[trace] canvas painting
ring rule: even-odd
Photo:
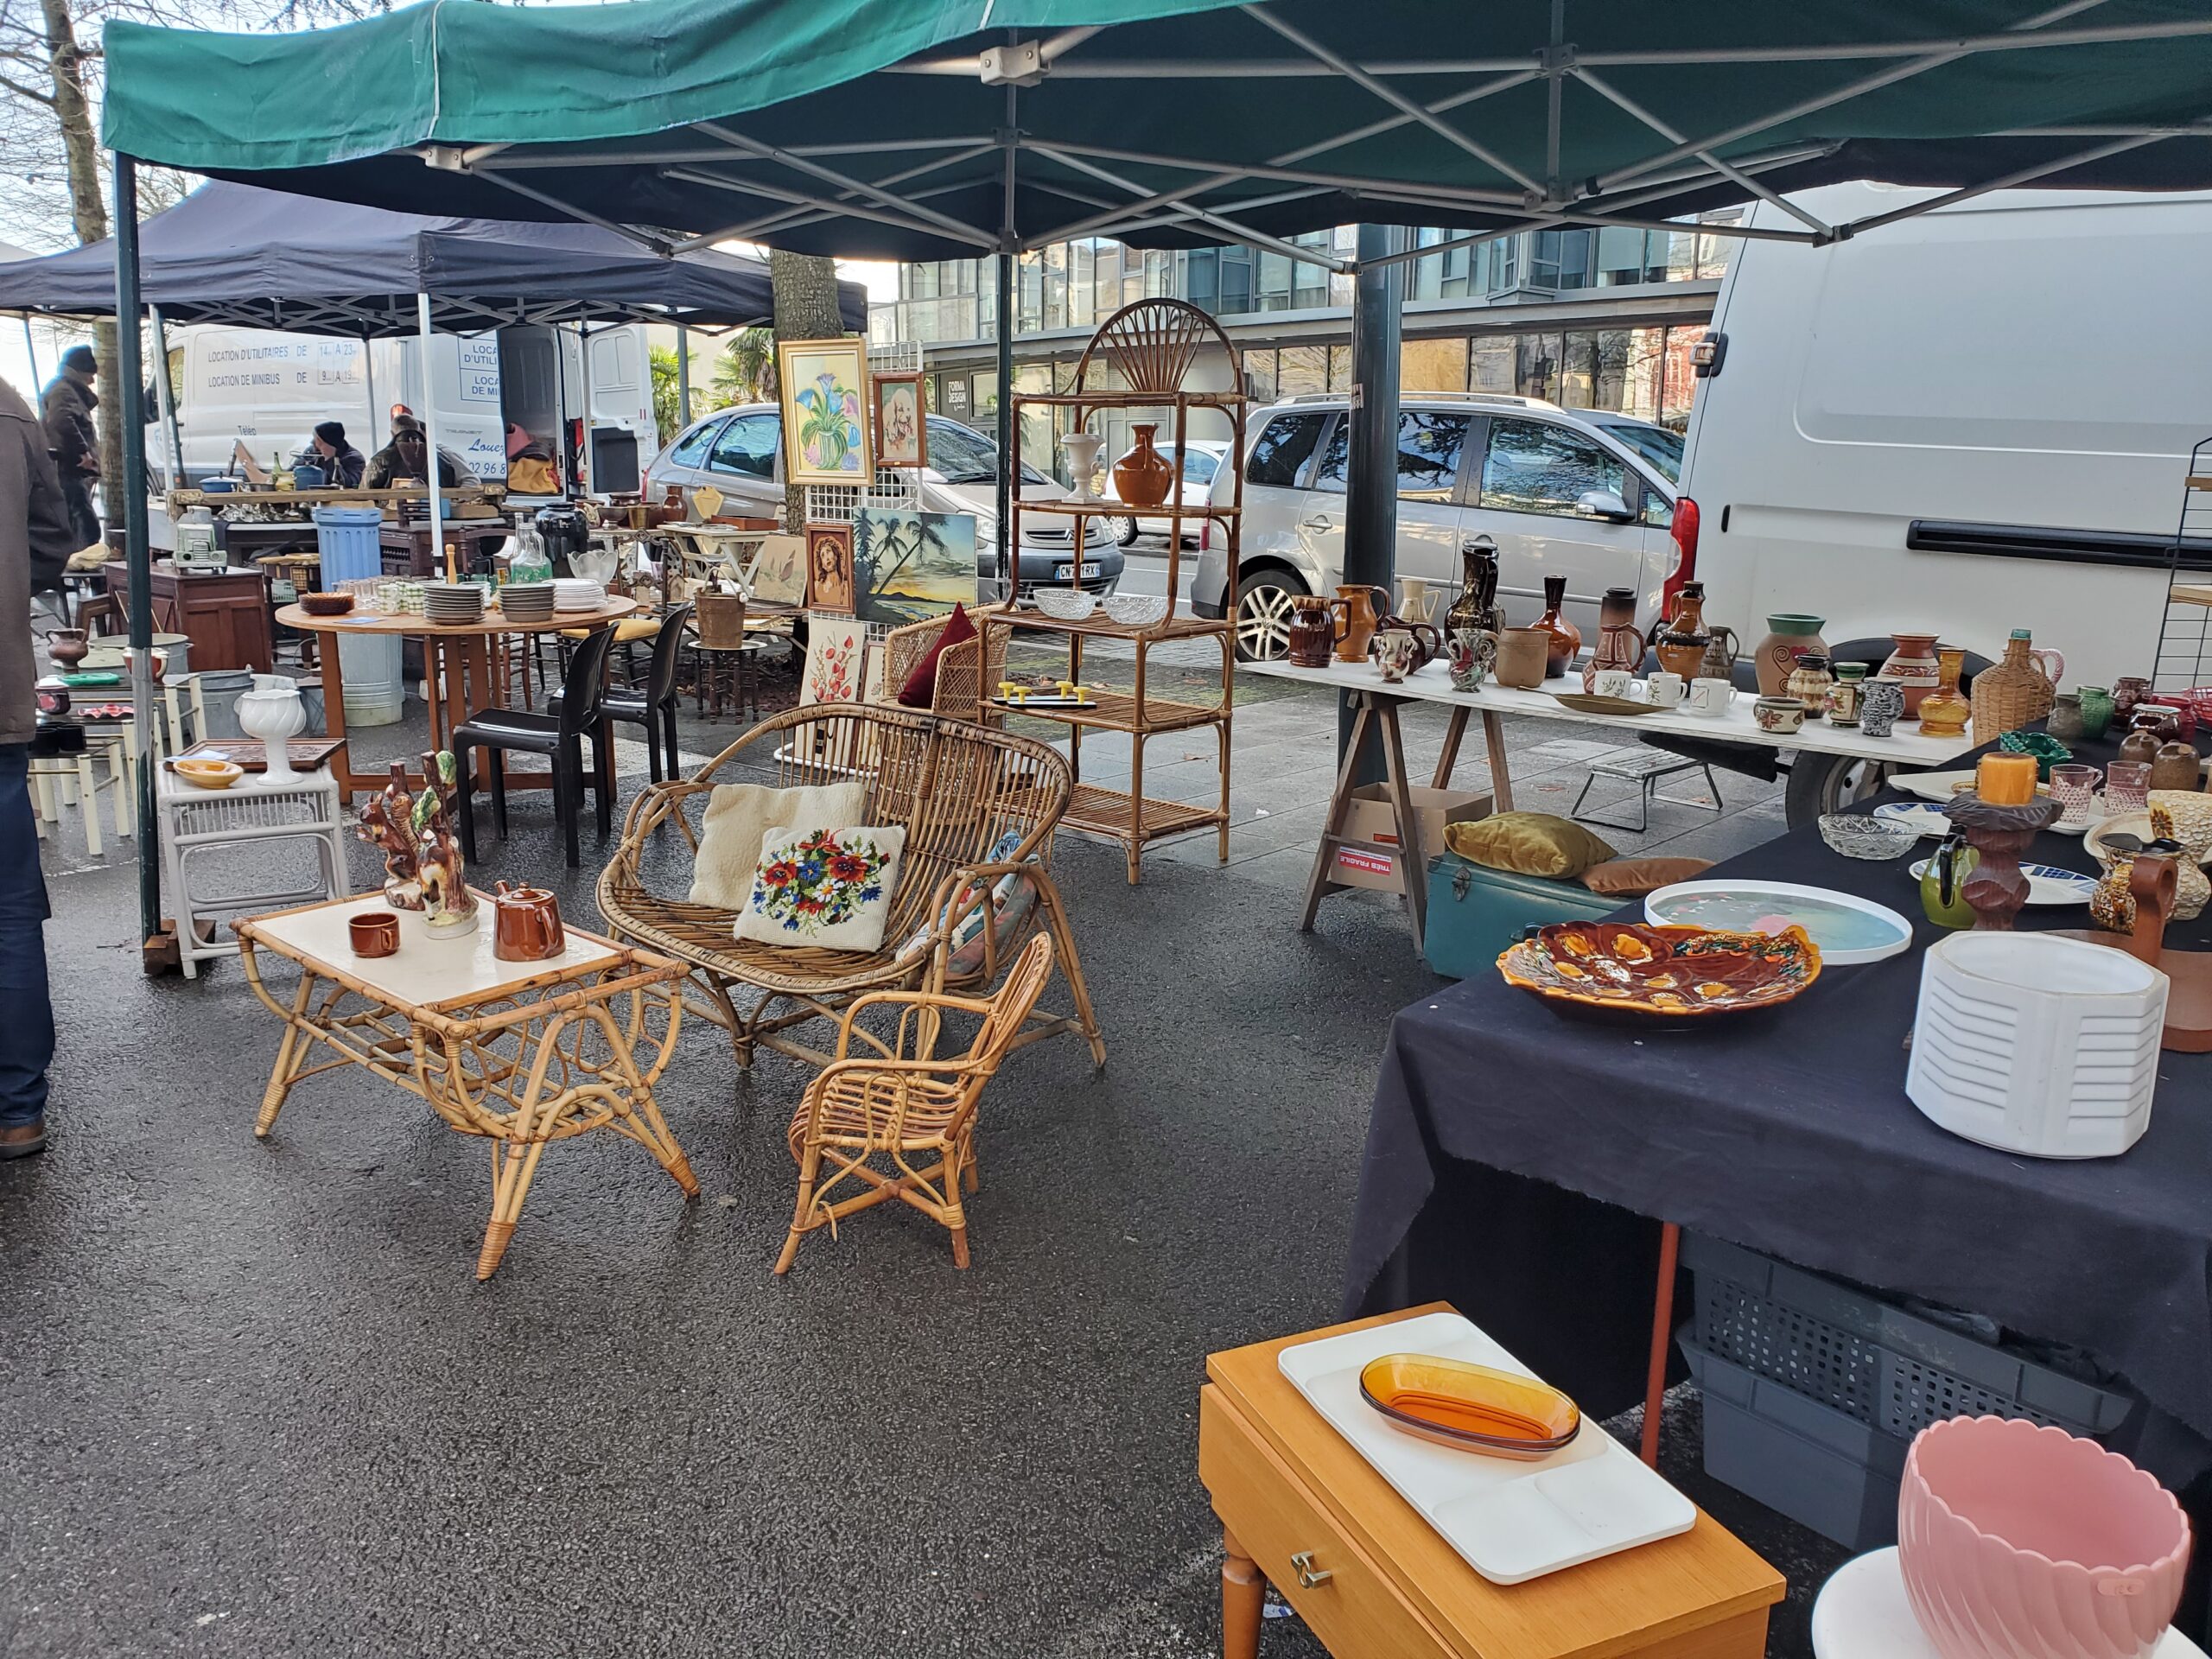
[[[926,429],[921,377],[918,373],[874,377],[876,464],[882,468],[920,468],[926,465]]]
[[[856,613],[867,622],[893,626],[949,613],[956,604],[978,604],[977,532],[976,516],[866,507],[856,509],[852,525],[852,568]]]
[[[800,484],[866,486],[872,479],[866,392],[865,343],[857,338],[778,343],[778,359],[787,480]]]
[[[855,531],[851,524],[810,524],[806,534],[807,565],[807,604],[810,610],[852,613],[855,611],[854,567]]]
[[[850,702],[858,700],[862,682],[866,635],[864,626],[854,617],[811,613],[808,616],[809,640],[800,696],[802,706],[820,702]]]
[[[760,603],[799,606],[806,602],[807,578],[804,537],[786,534],[775,534],[764,537],[750,570],[748,598]]]

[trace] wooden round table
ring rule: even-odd
[[[423,641],[426,677],[435,693],[429,702],[432,750],[447,747],[447,734],[480,709],[505,706],[506,686],[493,673],[493,639],[610,626],[639,611],[635,600],[609,596],[596,609],[556,612],[541,622],[512,622],[495,607],[487,607],[480,621],[458,625],[438,625],[418,614],[355,610],[339,615],[314,615],[296,604],[279,609],[276,620],[287,626],[318,634],[413,637]],[[345,737],[340,654],[335,649],[321,653],[324,666],[324,701],[329,736]],[[384,778],[352,768],[349,750],[341,750],[330,762],[343,795],[381,789]],[[543,773],[521,772],[508,775],[509,787],[529,787],[550,782]]]

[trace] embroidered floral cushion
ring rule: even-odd
[[[735,938],[769,944],[866,953],[881,949],[906,834],[903,827],[861,827],[832,829],[771,827],[763,837],[760,861],[747,901],[736,918]]]

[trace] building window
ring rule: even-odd
[[[1332,345],[1328,349],[1328,390],[1332,393],[1347,393],[1353,383],[1351,347],[1348,345]]]
[[[1191,251],[1185,259],[1185,296],[1193,304],[1211,314],[1219,313],[1219,255],[1217,250],[1202,249]]]
[[[1468,389],[1473,391],[1510,394],[1517,391],[1517,344],[1515,335],[1498,334],[1476,336],[1470,343],[1471,359]]]
[[[1328,391],[1328,349],[1323,346],[1297,346],[1281,347],[1277,396],[1282,397]]]
[[[1264,404],[1277,400],[1280,387],[1278,354],[1274,348],[1247,349],[1242,355],[1249,395]]]
[[[1468,389],[1469,341],[1464,338],[1404,340],[1401,349],[1401,384],[1402,392],[1458,392]]]
[[[1556,334],[1528,334],[1516,338],[1516,391],[1522,396],[1555,402],[1563,346],[1561,337]]]

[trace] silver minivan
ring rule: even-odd
[[[1500,602],[1512,623],[1530,624],[1542,611],[1545,577],[1564,577],[1567,618],[1594,640],[1600,597],[1609,587],[1636,590],[1640,626],[1659,615],[1662,587],[1680,558],[1671,531],[1681,447],[1679,435],[1636,417],[1498,394],[1420,394],[1402,399],[1398,435],[1397,574],[1457,586],[1465,545],[1491,545],[1500,558]],[[1294,595],[1331,593],[1342,579],[1349,432],[1348,400],[1339,394],[1294,397],[1255,414],[1246,464],[1241,565],[1233,585],[1217,531],[1201,552],[1192,582],[1193,610],[1218,618],[1234,596],[1238,655],[1246,661],[1284,655]]]
[[[711,483],[741,515],[773,518],[785,504],[779,408],[765,403],[719,410],[693,423],[658,454],[648,469],[645,487],[652,495],[671,484],[692,490]],[[941,415],[926,416],[929,465],[920,473],[920,503],[926,512],[974,514],[977,520],[977,575],[984,594],[996,593],[996,445],[979,432]],[[1106,594],[1116,591],[1125,559],[1104,518],[1085,518],[1084,543],[1077,572],[1071,518],[1039,513],[1022,519],[1017,581],[1023,594],[1041,583],[1066,585],[1072,577],[1083,588]],[[1064,499],[1069,493],[1051,479],[1025,465],[1020,490],[1024,500]]]

